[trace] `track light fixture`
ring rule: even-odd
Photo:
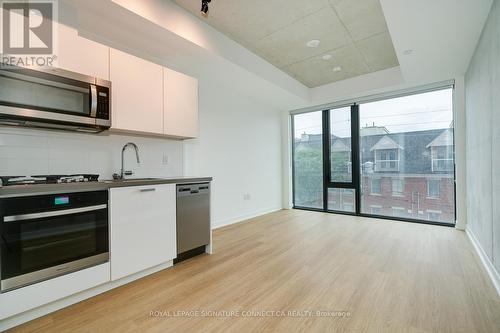
[[[209,7],[209,2],[210,4],[211,0],[202,0],[201,3],[202,1],[201,7],[201,11],[202,15],[206,16],[208,15]]]

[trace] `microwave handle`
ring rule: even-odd
[[[98,102],[97,98],[98,98],[97,94],[97,90],[96,85],[92,84],[90,85],[91,99],[90,117],[95,118],[96,118],[97,112],[97,108]]]

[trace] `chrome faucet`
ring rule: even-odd
[[[127,148],[129,147],[133,147],[135,151],[136,156],[136,160],[139,165],[140,161],[139,154],[139,149],[135,143],[129,142],[123,146],[121,154],[121,170],[120,175],[114,174],[113,177],[115,179],[124,179],[124,176],[128,176],[133,175],[133,171],[125,171],[124,164],[124,154]]]

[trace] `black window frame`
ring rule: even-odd
[[[359,135],[358,106],[355,104],[351,104],[323,110],[323,175],[324,181],[323,192],[323,207],[324,211],[331,212],[342,213],[352,215],[356,215],[360,208],[359,181],[360,183],[360,166],[359,155],[355,152],[359,150]],[[331,121],[330,117],[333,110],[347,107],[350,106],[351,110],[350,118],[351,120],[351,169],[352,174],[351,181],[338,182],[332,181],[331,168],[331,138],[332,138],[330,125]],[[349,212],[341,210],[328,209],[328,189],[350,189],[354,191],[354,212]]]
[[[450,227],[455,227],[455,223],[432,221],[402,217],[398,217],[365,213],[361,212],[361,195],[360,128],[359,124],[360,120],[359,107],[359,103],[351,103],[310,112],[322,112],[322,142],[323,178],[323,208],[314,208],[299,206],[295,205],[295,150],[294,127],[294,118],[295,114],[291,114],[292,152],[291,151],[292,190],[292,207],[295,209],[324,212],[329,213],[372,218],[399,221],[431,225],[436,225]],[[351,158],[352,182],[331,182],[331,137],[330,120],[331,110],[348,107],[349,105],[351,109]],[[328,191],[330,188],[341,189],[350,189],[354,190],[355,205],[355,212],[328,209]],[[409,93],[400,95],[388,96],[382,99],[390,99],[446,89],[451,87],[441,87],[435,89],[424,91],[416,91]],[[454,159],[453,181],[454,183],[454,210],[455,222],[457,213],[456,178],[456,159]],[[453,154],[455,157],[455,143],[453,146]],[[451,88],[454,95],[454,87],[452,84]],[[453,113],[453,119],[456,117]],[[454,127],[452,131],[454,135]]]

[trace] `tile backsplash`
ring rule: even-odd
[[[121,166],[121,148],[128,142],[135,142],[139,148],[141,163],[137,165],[133,149],[127,150],[125,154],[125,169],[135,171],[134,177],[170,177],[181,176],[183,172],[183,145],[181,141],[156,138],[110,134],[82,134],[74,132],[61,132],[22,128],[0,127],[0,175],[68,174],[79,173],[96,173],[100,175],[100,179],[110,179],[113,173],[119,173]]]

